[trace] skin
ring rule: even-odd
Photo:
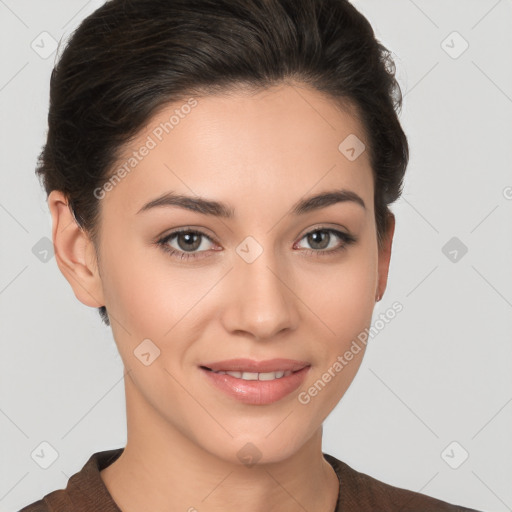
[[[298,84],[288,84],[255,93],[240,92],[196,98],[199,103],[148,155],[101,200],[100,260],[87,234],[78,227],[60,190],[49,194],[56,261],[79,301],[91,307],[107,306],[116,343],[126,369],[127,445],[120,458],[100,474],[122,512],[159,511],[307,511],[333,512],[338,494],[338,478],[322,455],[322,423],[353,381],[362,360],[364,349],[306,405],[297,400],[298,393],[308,389],[347,350],[357,335],[370,325],[375,301],[385,292],[394,230],[394,216],[381,250],[377,247],[373,179],[367,150],[351,162],[337,148],[350,133],[365,141],[364,131],[357,118],[314,89]],[[307,361],[312,365],[304,383],[297,391],[270,405],[248,405],[230,398],[206,383],[198,364],[238,357],[260,360],[282,357]],[[161,207],[137,214],[142,205],[169,190],[227,203],[235,210],[235,219],[222,219],[174,207]],[[166,253],[154,240],[180,227],[194,227],[213,239],[203,238],[195,259],[181,260]],[[349,200],[298,216],[289,214],[292,205],[303,197],[342,188],[356,192],[364,201],[366,209]],[[352,234],[358,240],[338,253],[324,254],[305,235],[320,228],[332,228]],[[166,120],[182,103],[170,105],[158,113],[126,149],[125,157],[139,148],[159,123]],[[235,248],[249,235],[264,249],[251,265],[238,255]],[[147,367],[133,353],[147,337],[160,349],[160,355]],[[254,467],[243,464],[236,454],[248,441],[257,447],[262,457]],[[167,244],[183,252],[187,246],[175,239]],[[345,244],[331,234],[329,249]]]

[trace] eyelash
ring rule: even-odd
[[[197,253],[183,251],[172,248],[168,245],[169,241],[179,235],[184,233],[198,235],[206,238],[210,241],[215,243],[215,241],[203,232],[192,229],[185,229],[187,228],[177,230],[159,239],[156,243],[165,252],[176,258],[181,260],[198,259]],[[346,250],[348,246],[358,241],[356,240],[358,239],[351,235],[332,228],[325,228],[319,227],[305,234],[300,240],[314,233],[321,232],[325,232],[333,234],[340,238],[344,243],[340,246],[334,249],[326,250],[317,250],[311,249],[305,251],[310,254],[312,253],[316,257],[320,257],[332,255]],[[198,251],[200,253],[206,251]]]

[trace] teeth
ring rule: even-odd
[[[240,378],[243,380],[258,380],[258,373],[248,372],[243,372]]]
[[[261,373],[251,372],[229,371],[217,371],[211,370],[216,373],[221,374],[226,374],[231,376],[237,378],[244,380],[256,380],[265,381],[277,379],[290,375],[293,371],[281,371]]]
[[[274,372],[260,373],[258,378],[263,381],[264,380],[272,380],[280,378],[283,376],[284,372],[280,371],[276,372]]]

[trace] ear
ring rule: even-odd
[[[71,286],[77,299],[84,304],[91,307],[100,307],[105,305],[104,301],[102,283],[99,275],[96,254],[91,240],[82,228],[78,225],[68,203],[67,198],[61,191],[55,190],[48,195],[48,204],[52,218],[52,237],[56,261],[60,270]]]
[[[382,246],[379,250],[378,259],[378,283],[376,293],[376,300],[379,301],[382,297],[385,291],[387,284],[388,274],[391,255],[391,250],[395,227],[395,216],[389,211],[388,218],[388,228],[384,238]]]

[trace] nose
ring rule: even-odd
[[[296,329],[299,321],[299,312],[297,308],[299,300],[293,290],[293,285],[289,282],[292,274],[283,270],[271,256],[269,251],[264,251],[254,262],[248,263],[242,259],[237,260],[230,276],[227,306],[223,314],[224,327],[231,333],[245,333],[257,340],[274,339],[284,331],[288,330],[292,331]]]

